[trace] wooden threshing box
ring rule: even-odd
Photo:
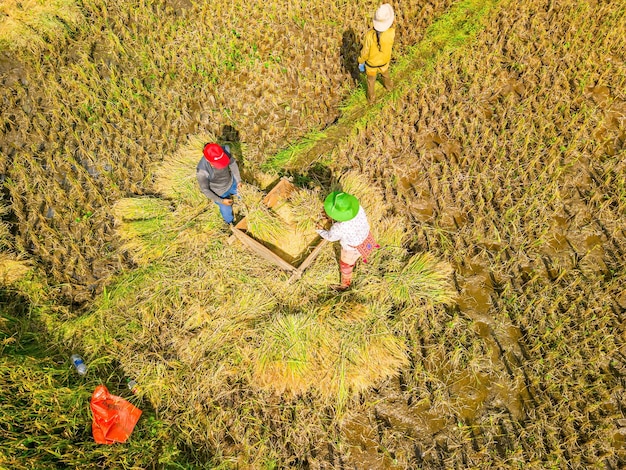
[[[290,281],[299,279],[304,271],[310,266],[327,242],[315,233],[305,236],[293,232],[285,234],[285,239],[281,244],[281,240],[271,242],[255,239],[248,232],[248,224],[245,217],[231,228],[233,233],[229,242],[233,242],[233,236],[260,256],[292,274]],[[283,177],[270,192],[264,197],[263,202],[267,207],[274,209],[280,217],[280,204],[285,202],[296,189],[294,185]],[[296,237],[299,244],[292,243]]]

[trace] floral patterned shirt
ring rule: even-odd
[[[339,241],[343,249],[351,251],[357,251],[353,248],[364,242],[370,231],[370,227],[365,212],[361,206],[359,210],[354,218],[344,222],[336,222],[331,226],[329,230],[317,230],[317,233],[323,238],[329,241]]]

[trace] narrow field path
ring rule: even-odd
[[[395,59],[390,71],[395,89],[388,93],[382,93],[378,83],[377,101],[371,105],[367,104],[364,91],[361,87],[351,95],[342,109],[343,115],[336,122],[323,130],[308,134],[299,142],[280,152],[266,162],[264,166],[267,169],[291,171],[304,171],[316,162],[323,161],[330,158],[330,154],[340,141],[347,139],[368,121],[376,118],[382,107],[392,105],[398,96],[403,96],[406,92],[417,84],[422,74],[436,65],[437,61],[453,50],[468,42],[483,26],[483,19],[499,4],[499,0],[482,1],[478,0],[465,0],[458,3],[429,27],[423,40],[418,44],[409,49],[408,54]]]

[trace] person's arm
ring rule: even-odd
[[[358,63],[361,64],[366,62],[369,56],[369,52],[372,44],[372,36],[369,31],[365,36],[364,39],[363,46],[360,53],[358,60]]]
[[[329,230],[317,229],[316,232],[323,238],[327,240],[332,242],[341,240],[342,236],[341,229],[337,224],[333,224]]]
[[[203,170],[198,170],[196,174],[197,180],[199,184],[201,192],[210,200],[217,203],[221,203],[222,199],[215,193],[210,189],[210,181],[209,176],[207,172]]]
[[[230,159],[229,168],[234,179],[237,182],[238,186],[241,182],[241,178],[240,173],[237,162],[233,157],[230,157]]]

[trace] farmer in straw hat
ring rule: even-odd
[[[324,204],[324,209],[327,215],[336,222],[327,230],[320,229],[316,232],[323,238],[330,241],[339,241],[341,245],[340,267],[341,279],[340,290],[345,290],[351,285],[353,270],[358,259],[363,256],[364,263],[373,249],[379,247],[373,239],[364,209],[360,205],[358,199],[352,195],[344,192],[335,191],[330,193],[326,198]]]
[[[390,4],[386,3],[380,6],[374,14],[373,23],[374,28],[366,33],[360,55],[358,59],[359,65],[359,71],[366,72],[367,78],[367,98],[369,103],[373,102],[375,98],[375,84],[378,72],[381,74],[384,88],[390,90],[392,86],[391,79],[389,73],[389,63],[391,59],[391,54],[395,36],[395,28],[391,27],[395,18],[394,10]]]
[[[238,166],[236,160],[228,153],[228,147],[224,148],[215,143],[207,143],[204,147],[203,152],[203,156],[197,166],[196,171],[196,176],[202,193],[209,199],[216,203],[224,220],[228,224],[232,224],[234,220],[233,209],[233,196],[237,194],[237,190],[241,185],[241,178]]]

